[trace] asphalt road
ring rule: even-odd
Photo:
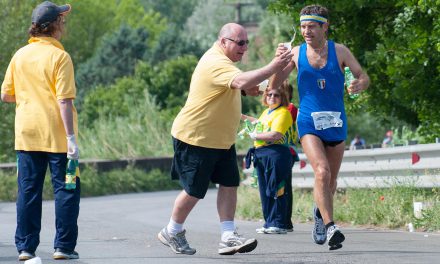
[[[159,242],[156,237],[161,228],[168,222],[171,210],[177,191],[121,195],[82,199],[79,223],[79,241],[76,249],[80,255],[80,260],[62,261],[52,261],[54,229],[54,208],[52,200],[43,203],[43,220],[40,245],[36,253],[42,260],[43,264],[49,263],[120,264],[155,263],[165,264],[172,263],[184,264],[237,263],[368,263],[440,263],[440,233],[420,233],[416,232],[376,230],[343,227],[343,231],[346,236],[343,249],[328,252],[327,246],[319,246],[312,243],[310,232],[312,226],[308,224],[296,224],[294,232],[286,235],[272,235],[256,234],[255,229],[261,226],[261,222],[237,221],[239,232],[248,237],[253,236],[258,239],[258,247],[251,253],[223,256],[217,255],[217,248],[220,237],[220,229],[215,205],[216,197],[216,190],[210,190],[206,198],[197,205],[185,225],[189,242],[198,252],[192,256],[173,254],[170,249]],[[15,203],[0,203],[0,263],[18,263],[14,242],[15,222]]]

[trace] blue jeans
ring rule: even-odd
[[[42,194],[45,175],[48,165],[51,173],[51,179],[54,192],[55,205],[56,233],[54,241],[54,248],[60,248],[69,251],[74,250],[77,241],[78,233],[77,221],[79,213],[80,191],[80,182],[77,178],[75,190],[65,190],[65,179],[67,159],[66,153],[57,153],[26,151],[17,151],[18,191],[16,206],[17,212],[17,225],[15,237],[16,248],[19,252],[25,250],[32,253],[36,251],[40,241],[40,237],[42,209]]]

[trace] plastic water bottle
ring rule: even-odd
[[[262,133],[263,131],[263,124],[260,122],[258,122],[255,126],[255,131],[258,135],[258,133]],[[264,141],[262,140],[256,140],[256,143],[259,144],[264,144]]]
[[[355,80],[355,79],[349,67],[345,67],[344,69],[345,81],[345,85],[347,90],[353,80]],[[351,93],[349,93],[349,97],[352,99],[357,99],[359,96],[359,94]]]
[[[244,127],[238,134],[238,136],[242,139],[244,139],[245,135],[248,134],[254,130],[254,126],[250,120],[246,119],[244,121]]]
[[[78,160],[75,160],[69,159],[67,163],[66,170],[65,185],[65,189],[70,190],[76,189],[76,177],[79,176],[79,164]]]

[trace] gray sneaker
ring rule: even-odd
[[[342,248],[342,244],[341,244],[345,239],[345,237],[340,230],[338,226],[334,225],[331,225],[327,230],[327,238],[328,242],[329,250],[336,250]]]
[[[312,231],[312,237],[313,241],[317,244],[322,245],[326,242],[327,237],[326,234],[326,230],[322,217],[318,217],[317,214],[318,209],[315,205],[313,212],[314,222],[314,227]]]
[[[239,253],[244,253],[253,251],[257,246],[257,240],[253,238],[248,239],[240,236],[236,231],[235,231],[233,236],[229,237],[227,241],[223,241],[219,244],[219,248],[218,253],[221,255],[232,255],[238,252]]]
[[[196,249],[190,247],[188,242],[187,241],[185,236],[186,230],[181,231],[183,232],[178,233],[174,236],[169,235],[166,227],[161,230],[158,235],[158,239],[165,245],[170,247],[172,251],[176,253],[177,254],[183,254],[192,255],[196,253]]]

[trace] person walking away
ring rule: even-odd
[[[71,190],[65,188],[66,165],[69,159],[79,159],[79,150],[76,142],[77,128],[77,114],[73,102],[76,96],[76,89],[74,79],[74,71],[71,58],[59,41],[64,33],[66,16],[72,10],[69,4],[58,6],[51,2],[45,1],[37,6],[32,12],[32,24],[29,30],[29,44],[18,50],[13,57],[7,69],[1,89],[1,101],[16,104],[15,129],[15,146],[17,157],[18,182],[17,209],[17,226],[15,236],[15,244],[19,253],[18,260],[24,261],[35,257],[35,253],[40,242],[39,235],[41,228],[42,204],[42,189],[47,168],[49,165],[55,200],[55,220],[54,259],[78,259],[79,255],[75,250],[78,234],[77,220],[79,213],[80,191],[80,179],[76,180],[76,188]]]

